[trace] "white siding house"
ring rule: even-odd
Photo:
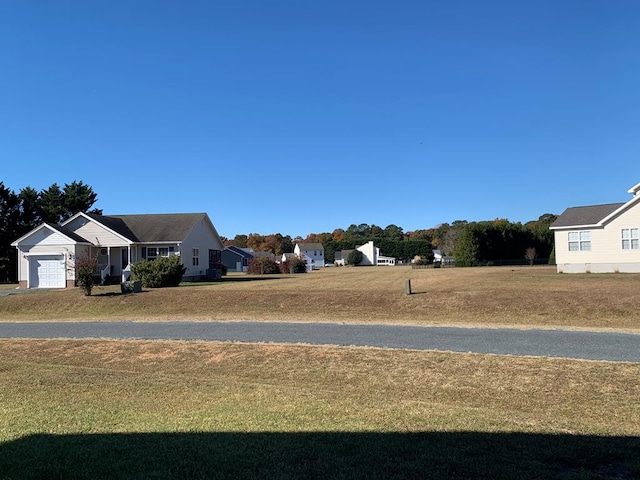
[[[128,278],[132,264],[143,259],[152,260],[161,257],[179,255],[186,270],[183,279],[197,279],[207,276],[219,277],[221,273],[221,259],[222,241],[206,213],[180,214],[122,215],[111,216],[78,213],[61,225],[43,224],[12,243],[19,251],[18,274],[20,288],[56,288],[73,287],[75,283],[75,259],[82,255],[97,257],[98,268],[96,274],[103,280],[110,278]]]
[[[363,258],[359,265],[362,266],[392,266],[396,264],[396,258],[384,256],[380,254],[380,249],[374,245],[374,241],[370,241],[365,244],[356,246],[356,250],[360,251],[363,255]],[[343,266],[347,263],[348,256],[351,250],[347,250],[345,251],[336,252],[336,265]]]
[[[634,196],[625,203],[617,203],[591,206],[573,207],[566,209],[549,228],[554,231],[556,264],[558,273],[605,273],[609,272],[632,273],[640,273],[640,183],[627,191]]]
[[[363,259],[360,265],[379,266],[390,266],[395,265],[396,261],[394,257],[390,257],[384,256],[380,254],[380,249],[374,245],[374,241],[370,241],[363,245],[357,246],[355,248],[363,253]]]
[[[294,248],[294,254],[299,258],[305,261],[308,270],[312,270],[324,266],[325,261],[324,258],[324,246],[320,243],[297,243]]]

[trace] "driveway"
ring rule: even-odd
[[[243,322],[92,322],[0,323],[0,338],[89,338],[223,341],[351,346],[363,346],[404,349],[444,351],[523,356],[551,357],[630,362],[640,363],[640,334],[536,329],[531,330],[375,325],[348,325],[324,323]]]

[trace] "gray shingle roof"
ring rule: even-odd
[[[53,223],[46,223],[46,225],[64,235],[78,243],[91,243],[81,236],[67,228]]]
[[[613,203],[611,204],[575,207],[567,208],[552,224],[549,228],[557,228],[575,226],[595,225],[622,206],[626,203]]]
[[[180,214],[150,214],[128,215],[111,215],[107,216],[93,215],[89,215],[94,219],[123,236],[135,242],[149,243],[150,242],[172,242],[182,241],[197,223],[206,217],[206,213],[182,213]]]
[[[308,251],[315,250],[324,250],[323,244],[319,243],[299,243],[298,245],[301,251],[302,250]]]

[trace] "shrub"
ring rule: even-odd
[[[267,257],[255,257],[249,262],[248,267],[247,274],[275,274],[280,273],[280,269],[277,263],[273,260]]]
[[[306,263],[300,258],[295,257],[288,260],[281,262],[280,267],[280,271],[284,274],[289,273],[291,274],[306,273],[307,269],[306,268]]]
[[[170,257],[161,257],[154,260],[143,260],[137,263],[132,266],[132,279],[137,280],[141,280],[143,286],[149,288],[172,287],[178,286],[186,270],[179,256],[172,256]]]
[[[347,258],[347,264],[350,265],[359,265],[363,260],[364,256],[362,252],[358,250],[352,250],[349,254]]]
[[[97,267],[97,256],[91,257],[87,252],[76,257],[75,264],[77,285],[81,288],[86,296],[90,296],[94,285],[94,273]]]
[[[414,259],[414,264],[417,265],[425,265],[429,264],[429,261],[427,257],[415,256]]]

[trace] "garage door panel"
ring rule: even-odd
[[[66,281],[64,259],[63,255],[48,255],[44,256],[31,257],[31,286],[39,288],[64,288],[66,285]]]

